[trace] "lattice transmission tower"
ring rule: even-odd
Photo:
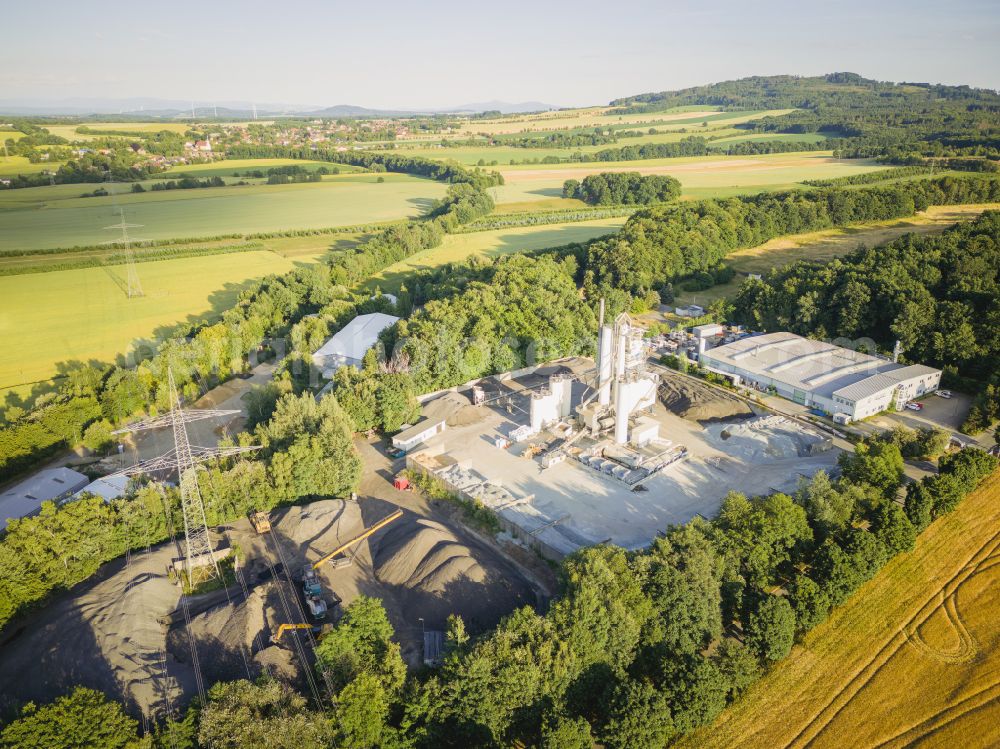
[[[175,446],[163,455],[140,462],[113,475],[131,476],[175,471],[178,479],[185,532],[185,565],[189,582],[193,585],[195,570],[203,568],[210,577],[221,577],[210,539],[205,508],[197,477],[197,464],[216,458],[225,457],[260,449],[255,446],[244,447],[210,448],[191,445],[186,426],[189,422],[238,414],[240,410],[206,409],[182,409],[172,370],[168,368],[168,380],[170,411],[164,415],[134,423],[112,433],[121,434],[171,427]]]
[[[121,229],[121,237],[108,243],[121,246],[125,257],[127,273],[126,291],[128,298],[142,297],[144,294],[137,271],[134,252],[131,246],[131,241],[128,235],[127,229],[143,226],[138,224],[125,223],[124,212],[119,208],[121,220],[118,224],[104,227],[106,229]]]

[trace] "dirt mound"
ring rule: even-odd
[[[710,386],[677,376],[665,375],[659,389],[659,395],[662,402],[670,411],[683,418],[704,423],[753,416],[753,412],[745,401]]]
[[[442,593],[453,583],[460,580],[482,583],[486,578],[486,572],[471,555],[469,548],[463,544],[444,526],[428,519],[420,519],[411,524],[404,525],[389,531],[383,536],[374,552],[375,572],[380,581],[426,592]]]

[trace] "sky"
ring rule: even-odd
[[[3,12],[4,42],[0,50],[0,100],[151,97],[208,103],[230,101],[316,105],[352,104],[377,108],[443,108],[487,100],[538,101],[561,106],[603,104],[613,98],[748,76],[785,73],[811,75],[843,70],[882,80],[932,82],[1000,88],[1000,1],[844,0],[838,3],[774,2],[577,1],[463,0],[353,2],[304,0],[287,3],[217,0],[199,3],[171,3],[49,0],[45,3],[9,3]]]

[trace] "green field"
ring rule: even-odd
[[[144,263],[137,266],[145,297],[128,299],[122,289],[124,268],[119,266],[0,277],[0,345],[8,354],[0,363],[0,387],[5,394],[10,387],[49,379],[58,372],[60,363],[95,360],[109,362],[130,349],[133,340],[147,338],[185,321],[201,319],[228,308],[248,281],[272,273],[286,273],[309,258],[290,259],[268,251],[261,251]]]
[[[230,159],[206,163],[175,166],[164,172],[154,175],[158,179],[174,179],[182,175],[189,175],[200,178],[215,176],[229,176],[236,172],[242,173],[248,170],[259,170],[265,172],[269,169],[284,166],[298,166],[310,171],[324,167],[330,170],[336,169],[342,174],[364,172],[361,168],[348,165],[334,164],[330,162],[283,158],[269,159]]]
[[[5,156],[0,153],[0,177],[8,177],[20,174],[32,174],[51,169],[58,169],[59,163],[51,163],[47,162],[31,163],[26,157],[18,156]]]
[[[81,193],[95,189],[96,185],[64,185],[0,192],[0,251],[93,245],[115,239],[117,234],[103,228],[118,221],[117,208],[123,208],[127,222],[142,225],[131,233],[143,239],[164,239],[354,225],[417,216],[445,192],[445,184],[401,174],[386,174],[381,184],[372,173],[328,176],[320,183],[280,185],[252,185],[125,194],[99,198],[79,198]]]
[[[397,291],[410,273],[439,266],[446,263],[461,261],[474,255],[493,256],[563,245],[573,242],[580,242],[616,232],[627,221],[625,217],[580,222],[516,228],[447,235],[440,246],[420,252],[385,269],[366,284],[369,289],[378,286],[384,291]]]

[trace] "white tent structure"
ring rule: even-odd
[[[339,367],[349,365],[360,366],[365,354],[377,344],[379,333],[395,324],[400,318],[382,313],[373,313],[357,316],[319,348],[313,355],[313,362],[326,379],[332,378],[333,374]]]
[[[39,512],[42,502],[51,500],[60,501],[88,484],[88,480],[85,475],[66,467],[43,469],[9,489],[0,496],[0,529],[6,528],[8,520],[31,516]]]

